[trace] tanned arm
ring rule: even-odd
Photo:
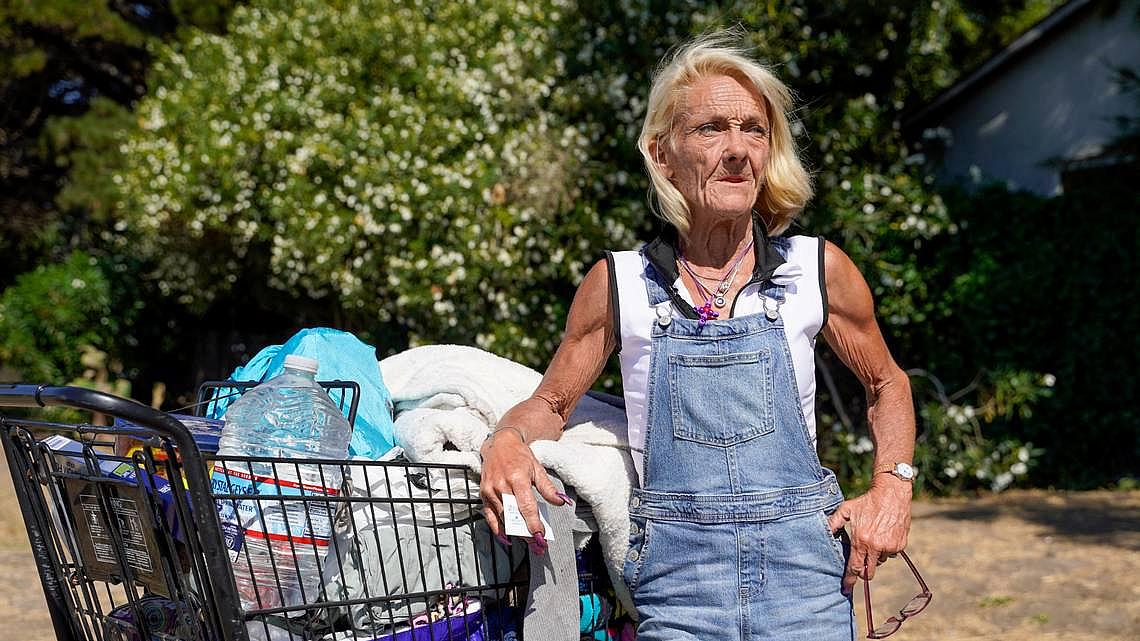
[[[543,467],[535,458],[528,444],[538,440],[557,440],[578,401],[600,374],[616,344],[608,284],[608,267],[604,259],[593,266],[580,285],[569,310],[564,337],[534,394],[503,414],[494,436],[482,446],[483,467],[480,488],[488,524],[493,534],[501,538],[502,493],[513,494],[535,542],[543,549],[545,536],[531,490],[532,485],[550,504],[561,505],[565,502],[558,496]]]
[[[824,333],[825,340],[836,354],[856,375],[866,388],[871,435],[874,443],[874,462],[876,470],[898,462],[912,462],[915,438],[915,419],[909,381],[890,354],[875,319],[871,292],[861,274],[846,254],[832,243],[826,243],[824,259],[829,314]],[[867,579],[873,578],[876,566],[889,556],[905,548],[910,524],[911,483],[888,473],[876,473],[867,493],[842,504],[830,518],[833,532],[846,526],[850,528],[852,550],[843,584],[844,593],[849,594],[857,577],[862,576],[866,567]]]

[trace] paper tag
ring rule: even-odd
[[[503,531],[510,536],[530,537],[532,536],[518,507],[517,501],[514,495],[503,493],[501,497],[503,508]],[[547,502],[537,498],[537,503],[540,519],[544,533],[544,538],[548,541],[553,540],[553,532],[548,520]]]

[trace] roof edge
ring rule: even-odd
[[[912,131],[984,82],[999,70],[1011,63],[1041,41],[1056,31],[1060,26],[1073,17],[1096,4],[1097,0],[1071,0],[1039,21],[1029,28],[1004,48],[992,56],[967,75],[944,90],[933,99],[910,116],[904,117],[902,127],[904,131]]]

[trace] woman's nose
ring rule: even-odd
[[[726,134],[723,155],[725,162],[742,162],[747,156],[742,133],[738,129],[732,128]]]

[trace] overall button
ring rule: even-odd
[[[640,506],[640,501],[638,497],[635,496],[630,499],[630,507],[632,508],[636,508]]]
[[[632,562],[637,562],[639,558],[639,554],[637,550],[630,550],[628,555],[628,559]]]
[[[832,495],[833,495],[837,494],[838,490],[838,489],[837,485],[833,482],[828,485],[828,493]]]
[[[631,523],[630,529],[630,533],[631,535],[635,535],[639,534],[640,530],[636,524],[635,523]]]
[[[765,297],[764,297],[762,305],[767,319],[774,321],[779,318],[779,313],[780,301]]]

